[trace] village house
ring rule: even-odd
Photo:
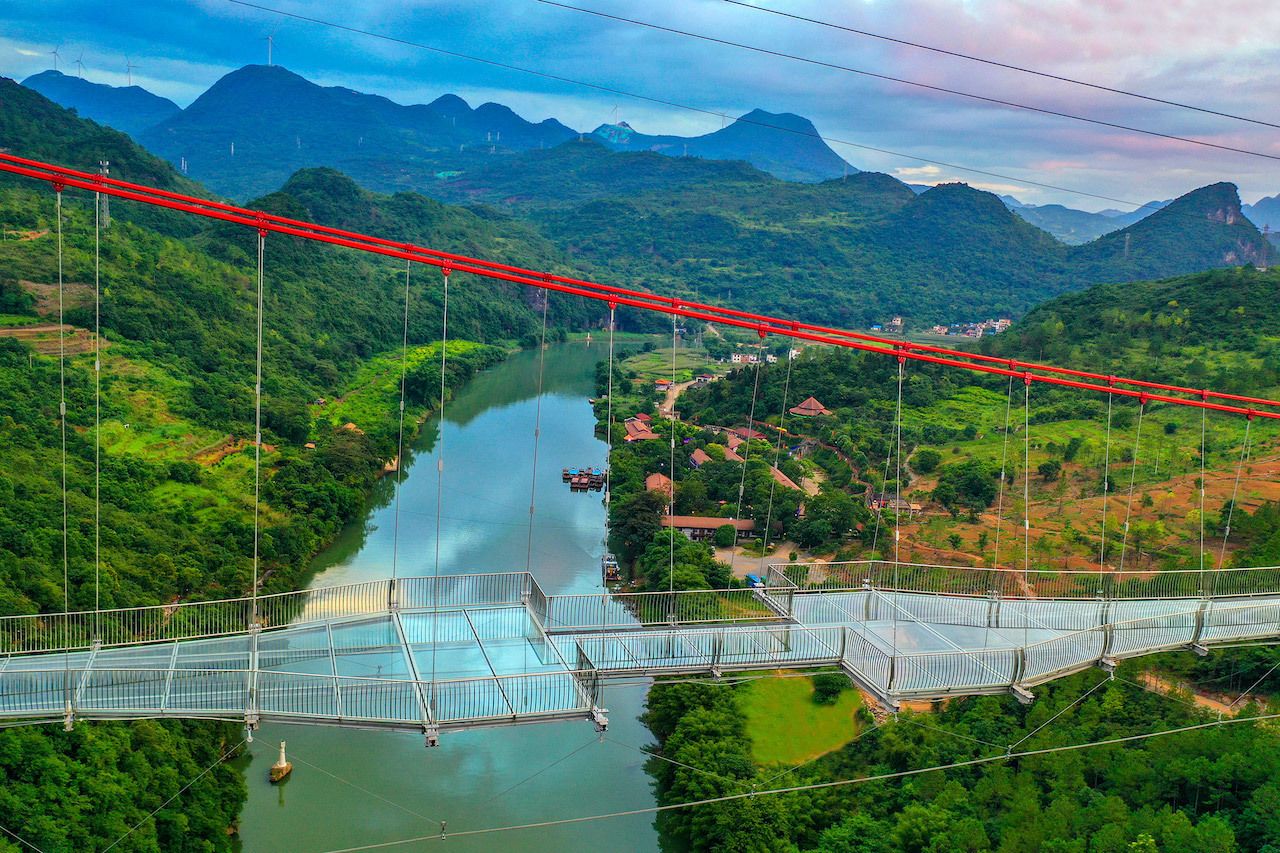
[[[692,465],[696,468],[700,468],[708,462],[713,460],[702,448],[696,448],[689,458]]]
[[[652,473],[645,478],[645,491],[656,492],[661,494],[669,500],[671,499],[673,492],[673,485],[671,479],[662,473]]]
[[[660,437],[651,430],[647,422],[636,417],[626,419],[624,423],[626,431],[625,441],[630,442],[656,439]]]
[[[867,498],[867,507],[872,510],[878,512],[884,509],[888,509],[913,515],[920,513],[923,508],[921,504],[910,502],[886,493],[870,493]]]
[[[713,538],[717,529],[726,525],[734,526],[738,539],[749,538],[753,532],[755,527],[753,519],[731,519],[716,517],[674,515],[661,517],[662,527],[673,527],[693,541],[703,541]]]

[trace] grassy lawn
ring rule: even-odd
[[[853,716],[862,703],[859,694],[852,688],[842,693],[837,705],[816,705],[812,700],[813,684],[809,677],[763,678],[749,683],[738,693],[745,714],[755,760],[762,764],[797,764],[834,750],[853,739],[861,732],[864,725]]]

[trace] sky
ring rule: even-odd
[[[263,5],[479,57],[734,116],[755,108],[805,115],[850,164],[920,184],[959,180],[1035,204],[1058,203],[1090,210],[1127,205],[1031,185],[1045,183],[1137,204],[1176,196],[1221,179],[1237,183],[1246,202],[1280,192],[1280,162],[1007,108],[607,20],[529,0],[368,0],[255,0]],[[60,48],[60,68],[95,81],[124,86],[130,60],[135,83],[185,106],[231,69],[267,60],[267,35],[273,36],[273,61],[317,82],[384,95],[403,103],[426,103],[449,91],[475,105],[494,100],[535,121],[551,116],[586,132],[616,116],[644,133],[705,134],[721,127],[721,119],[285,18],[223,0],[7,0],[0,8],[0,75],[22,79],[52,66],[51,49]],[[1280,124],[1280,3],[1242,0],[873,0],[749,0],[758,5],[1117,88]],[[818,60],[1090,117],[1280,156],[1280,130],[999,69],[711,0],[564,0],[574,5]],[[922,162],[918,157],[1003,174],[998,179]],[[842,145],[837,139],[897,152],[885,154]]]

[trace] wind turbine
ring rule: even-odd
[[[50,52],[53,58],[54,66],[54,70],[57,71],[58,69],[58,60],[60,56],[59,47],[55,45],[55,48]]]
[[[82,61],[83,55],[83,50],[81,50],[79,56],[75,61],[78,71],[78,76],[83,80],[83,75],[84,65]]]
[[[132,87],[132,71],[139,67],[131,62],[130,58],[126,56],[126,64],[127,70],[128,86]]]
[[[273,66],[273,60],[272,56],[275,30],[273,29],[271,33],[263,39],[267,42],[268,48],[268,67]]]

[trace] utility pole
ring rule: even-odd
[[[1127,261],[1130,256],[1131,239],[1132,235],[1127,233],[1125,237],[1124,259]]]

